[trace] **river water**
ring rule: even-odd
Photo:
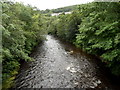
[[[45,43],[39,45],[34,51],[31,56],[32,57],[36,60],[35,61],[27,63],[24,63],[21,67],[20,73],[17,76],[15,83],[15,87],[18,88],[112,88],[112,86],[109,81],[104,75],[103,72],[100,72],[99,68],[95,62],[93,61],[95,60],[88,55],[85,54],[85,53],[78,49],[76,47],[65,42],[64,43],[58,39],[52,36],[48,35],[46,36],[47,40],[43,42]]]

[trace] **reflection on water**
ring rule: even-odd
[[[82,52],[73,46],[66,43],[64,43],[53,37],[54,36],[47,35],[46,37],[47,39],[42,45],[40,44],[30,57],[32,57],[36,60],[33,62],[23,64],[20,74],[17,76],[16,83],[16,88],[72,88],[76,87],[81,88],[103,88],[101,87],[111,88],[111,86],[107,80],[104,80],[97,76],[99,74],[103,75],[99,72],[98,67],[95,63],[91,62],[91,58],[87,55]],[[27,68],[24,67],[27,66]]]

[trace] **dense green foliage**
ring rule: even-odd
[[[61,38],[71,42],[75,41],[76,33],[78,33],[78,26],[81,22],[81,19],[79,14],[77,13],[79,12],[72,12],[74,13],[65,15],[64,13],[60,15],[57,17],[52,17],[50,22],[49,29],[49,33],[55,34],[59,37],[61,37]]]
[[[118,75],[120,75],[120,3],[118,2],[96,2],[92,3],[80,5],[79,4],[78,10],[75,11],[71,14],[67,14],[65,15],[64,13],[60,15],[57,17],[51,17],[50,26],[49,24],[50,33],[57,35],[57,36],[62,38],[73,43],[78,47],[79,47],[91,54],[93,54],[101,57],[103,62],[105,62],[107,67],[109,67],[113,74]]]
[[[24,6],[23,4],[10,2],[6,1],[6,2],[1,1],[2,7],[2,46],[3,44],[2,53],[3,53],[2,58],[3,70],[2,74],[3,80],[3,88],[9,88],[13,83],[14,78],[15,80],[15,76],[18,72],[18,70],[20,66],[20,61],[22,60],[29,61],[34,60],[30,57],[29,56],[30,54],[32,49],[43,39],[44,29],[44,23],[43,19],[44,17],[40,14],[39,10],[36,9],[38,8],[33,8],[30,6]]]

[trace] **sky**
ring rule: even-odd
[[[93,1],[94,0],[10,0],[12,1],[21,2],[26,5],[29,4],[34,7],[34,6],[40,9],[41,10],[49,9],[53,9],[62,7],[67,6],[79,4],[81,4]]]

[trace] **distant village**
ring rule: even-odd
[[[59,12],[61,13],[54,13],[50,15],[52,16],[57,16],[63,13],[63,12]],[[73,12],[64,12],[66,14],[71,14]]]

